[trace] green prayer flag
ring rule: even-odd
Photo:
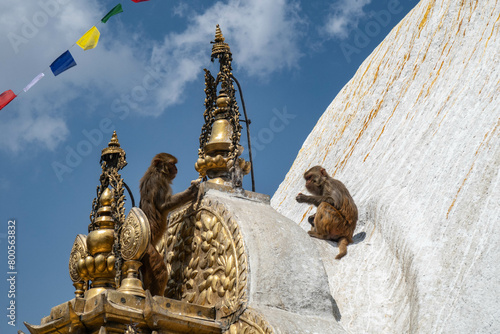
[[[103,23],[106,23],[109,19],[110,18],[115,15],[123,12],[122,5],[120,4],[118,4],[101,19],[102,24]]]

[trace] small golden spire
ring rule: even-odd
[[[124,150],[122,148],[121,150],[120,144],[117,137],[116,131],[114,131],[111,139],[109,143],[108,142],[108,147],[104,148],[102,151],[101,157],[107,154],[116,153],[120,153]]]
[[[120,147],[120,146],[117,136],[116,131],[116,129],[113,133],[112,137],[108,145],[109,146],[111,146]]]
[[[111,139],[107,147],[102,150],[101,157],[101,164],[103,160],[111,167],[117,167],[118,169],[122,169],[127,165],[125,152],[120,146],[116,132],[114,131]]]
[[[216,27],[216,29],[215,42],[224,42],[225,39],[224,38],[221,31],[219,24],[217,24]]]
[[[230,47],[229,46],[225,41],[220,28],[218,24],[217,24],[216,28],[215,41],[210,43],[213,43],[211,58],[212,62],[215,58],[220,58],[222,55],[227,54],[231,55]]]
[[[103,149],[101,155],[101,162],[102,173],[99,179],[100,184],[97,188],[97,195],[92,204],[92,210],[90,216],[89,235],[85,238],[79,238],[75,241],[73,254],[70,258],[70,274],[75,286],[77,297],[91,298],[108,289],[116,289],[121,277],[122,260],[119,239],[116,233],[125,222],[124,193],[124,183],[119,171],[126,165],[125,152],[120,146],[116,132],[114,131],[108,146]],[[92,283],[90,288],[83,293],[90,280]]]

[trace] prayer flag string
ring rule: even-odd
[[[52,73],[56,76],[77,65],[73,57],[68,49],[55,60],[54,60],[50,66]],[[86,32],[75,44],[86,50],[92,49],[97,46],[100,35],[100,33],[96,26],[94,26]],[[0,94],[0,110],[2,109],[18,96],[10,89]],[[120,3],[113,8],[99,21],[105,23],[113,16],[123,12],[122,4]],[[26,92],[45,76],[43,72],[39,74],[24,88],[22,92]],[[144,2],[150,0],[131,0],[135,3]]]

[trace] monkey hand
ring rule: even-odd
[[[194,194],[198,192],[199,187],[202,180],[203,179],[199,178],[196,180],[191,181],[191,184],[189,188],[188,187],[189,192],[193,193]]]
[[[195,185],[197,188],[202,181],[202,179],[200,176],[198,179],[191,181],[191,186]]]
[[[301,193],[299,193],[296,197],[296,201],[300,203],[303,203],[307,201],[308,196]]]

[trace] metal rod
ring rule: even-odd
[[[241,87],[237,79],[231,74],[231,78],[235,81],[238,87],[239,91],[245,118],[244,122],[246,123],[247,135],[249,153],[249,157],[251,165],[252,190],[254,193],[255,191],[255,186],[254,171],[253,167],[254,167],[252,156],[250,133],[249,126],[251,122],[248,118],[244,101]]]
[[[134,197],[128,185],[124,182],[123,183],[128,192],[131,199],[132,205],[132,207],[135,207],[135,202]]]

